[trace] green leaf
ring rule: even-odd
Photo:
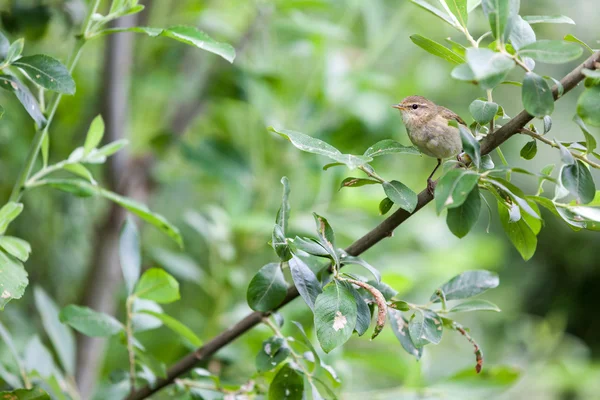
[[[379,211],[380,215],[383,215],[387,214],[392,207],[394,203],[393,202],[390,198],[386,197],[379,203]]]
[[[420,35],[416,34],[409,37],[415,44],[423,49],[429,53],[441,58],[452,63],[459,64],[463,63],[465,60],[459,55],[455,53],[451,50],[441,44]]]
[[[47,121],[41,110],[39,105],[35,97],[31,92],[26,85],[24,85],[17,77],[10,75],[0,75],[0,88],[1,88],[14,93],[32,119],[33,119],[39,128],[44,127]]]
[[[574,164],[575,162],[575,158],[574,158],[572,153],[563,145],[559,142],[555,140],[555,142],[559,148],[561,159],[565,164]]]
[[[371,280],[367,282],[367,283],[372,286],[379,290],[386,300],[388,301],[398,294],[398,291],[390,287],[390,286],[383,282],[379,282]]]
[[[437,213],[440,214],[444,208],[453,208],[461,206],[466,200],[470,193],[477,184],[479,177],[479,175],[471,171],[463,169],[452,169],[442,176],[435,189],[435,200]]]
[[[535,218],[540,219],[539,215],[529,204],[525,199],[525,195],[520,189],[510,182],[498,177],[494,177],[489,179],[490,183],[499,188],[507,195],[527,213]]]
[[[27,261],[31,252],[31,248],[30,244],[26,241],[22,239],[16,237],[8,236],[0,236],[0,247],[4,249],[5,251],[18,259],[23,262]]]
[[[324,248],[322,244],[315,239],[311,238],[304,238],[296,236],[293,241],[293,247],[303,251],[309,254],[321,257],[329,257],[329,252]]]
[[[334,279],[332,282],[325,286],[324,290],[317,298],[315,302],[314,315],[314,322],[318,340],[323,350],[327,353],[346,342],[352,334],[356,325],[357,315],[357,305],[353,295],[343,283]]]
[[[333,229],[325,218],[315,213],[313,213],[316,225],[317,232],[320,240],[321,245],[327,250],[332,259],[336,265],[339,265],[339,259],[338,255],[336,251],[335,242],[335,238]]]
[[[385,139],[376,143],[370,147],[365,151],[364,156],[369,157],[375,157],[383,155],[394,154],[402,154],[421,155],[421,153],[416,147],[412,146],[405,146],[394,140],[389,139]]]
[[[577,105],[577,114],[587,123],[594,126],[600,126],[600,84],[586,89],[579,97]]]
[[[315,275],[312,271],[301,259],[294,255],[289,262],[290,271],[295,285],[299,293],[309,307],[314,311],[316,299],[322,292],[321,286]]]
[[[184,43],[207,51],[220,56],[232,64],[236,55],[235,50],[232,46],[226,43],[216,41],[208,35],[194,27],[188,26],[174,26],[166,29],[143,27],[132,27],[119,30],[119,31],[143,33],[151,37],[156,37],[161,36],[171,38]],[[101,33],[111,33],[111,30],[106,30]]]
[[[391,328],[395,335],[406,352],[415,357],[419,360],[422,356],[423,348],[421,347],[417,348],[412,341],[410,334],[408,330],[408,323],[400,311],[388,307],[388,317],[390,321]]]
[[[525,16],[522,18],[530,24],[544,23],[563,24],[571,24],[575,25],[575,22],[570,18],[566,16],[561,15],[555,16],[544,16],[533,15],[529,16]]]
[[[10,400],[51,400],[51,397],[43,389],[39,388],[34,388],[32,389],[17,389],[13,391],[6,391],[0,392],[0,398]]]
[[[522,101],[525,109],[530,115],[541,118],[552,113],[554,109],[554,98],[551,90],[546,80],[540,76],[532,72],[527,72],[525,75],[522,88]]]
[[[449,24],[453,26],[455,26],[455,24],[452,20],[449,15],[435,7],[430,4],[424,0],[410,0],[411,2],[415,4],[436,16],[440,18]]]
[[[68,375],[74,376],[75,372],[76,348],[74,335],[72,330],[67,326],[61,323],[59,317],[59,308],[55,303],[45,292],[41,287],[35,287],[34,292],[35,304],[45,330],[59,359],[62,366]]]
[[[408,325],[408,329],[411,339],[415,346],[419,348],[431,343],[432,344],[437,344],[441,341],[443,330],[442,321],[438,314],[430,310],[418,309],[416,313],[410,318]]]
[[[108,157],[119,151],[121,149],[128,144],[128,140],[124,139],[121,139],[110,143],[102,147],[96,151],[91,153],[91,156],[98,157]]]
[[[9,50],[10,46],[10,42],[2,32],[0,32],[0,59],[4,60]]]
[[[535,42],[536,40],[536,35],[529,23],[524,20],[521,16],[517,15],[514,21],[514,25],[509,37],[510,42],[515,50],[518,50],[522,47]]]
[[[36,373],[44,379],[49,379],[54,374],[61,374],[54,363],[53,356],[47,348],[42,343],[40,339],[36,334],[26,344],[24,356],[24,366],[26,371],[30,374]]]
[[[503,81],[515,64],[513,60],[504,54],[495,52],[486,48],[468,48],[466,54],[467,63],[473,75],[472,79],[465,80],[476,80],[483,89],[492,89]]]
[[[9,47],[7,51],[3,65],[9,64],[16,60],[19,56],[20,57],[24,48],[24,40],[25,39],[22,38],[15,40]]]
[[[480,144],[470,131],[466,127],[461,124],[458,124],[458,127],[461,139],[464,152],[470,157],[472,162],[478,170],[481,166],[481,161]]]
[[[583,162],[578,159],[575,164],[566,165],[561,169],[561,173],[560,175],[562,183],[567,190],[576,197],[579,202],[585,204],[590,203],[594,198],[596,191],[594,180],[589,170]]]
[[[276,307],[285,299],[287,292],[287,284],[280,267],[278,263],[269,263],[261,268],[253,278],[248,286],[247,295],[247,301],[249,305],[253,310],[265,312],[273,310]]]
[[[478,220],[481,207],[481,202],[479,190],[477,186],[474,186],[463,204],[455,208],[449,208],[446,222],[451,232],[456,236],[460,238],[465,237]]]
[[[179,299],[180,298],[178,282],[164,270],[157,268],[152,268],[147,270],[146,270],[137,284],[133,294],[134,295],[139,298],[150,300],[163,304],[166,303],[170,303]]]
[[[288,261],[292,256],[290,247],[284,234],[281,226],[276,224],[274,227],[272,235],[272,240],[271,244],[276,253],[282,262]]]
[[[62,63],[55,59],[46,55],[34,55],[21,58],[11,64],[19,68],[27,74],[31,80],[45,89],[63,94],[73,95],[76,89],[74,80],[66,67]]]
[[[469,298],[484,292],[489,289],[496,288],[499,284],[499,279],[497,274],[484,270],[470,270],[462,273],[454,277],[440,287],[445,296],[446,300],[452,300]],[[431,296],[430,300],[434,302],[439,302],[440,300],[439,296],[435,293]]]
[[[60,321],[68,325],[87,336],[94,337],[106,337],[114,335],[124,330],[124,326],[112,316],[99,312],[93,310],[87,307],[82,307],[75,305],[69,305],[62,309],[59,315]]]
[[[547,115],[543,117],[544,130],[543,134],[545,134],[549,132],[551,130],[552,126],[552,120],[551,116]]]
[[[203,343],[201,339],[188,327],[176,319],[166,314],[152,311],[150,310],[140,310],[138,313],[150,315],[158,319],[167,327],[182,337],[186,339],[195,347],[200,347]]]
[[[526,160],[530,160],[534,158],[537,153],[537,144],[536,140],[532,140],[524,145],[520,152],[520,156]]]
[[[473,299],[461,303],[451,308],[448,312],[461,312],[484,311],[490,311],[501,312],[497,305],[486,300],[477,299]]]
[[[586,142],[586,154],[592,153],[597,147],[597,142],[595,138],[588,129],[584,122],[583,122],[579,116],[575,116],[573,120],[580,128],[584,135]],[[599,96],[598,100],[600,104],[600,97]]]
[[[478,84],[477,80],[476,80],[473,72],[467,63],[456,66],[451,72],[451,77],[458,80],[465,81],[475,84]]]
[[[362,259],[361,258],[352,256],[346,253],[345,251],[341,250],[342,254],[341,255],[341,262],[343,265],[348,264],[358,265],[368,270],[374,277],[379,284],[381,281],[381,275],[379,271],[374,267]]]
[[[86,167],[81,164],[77,163],[73,163],[75,164],[68,164],[64,165],[63,169],[72,173],[80,177],[82,177],[91,183],[91,184],[96,185],[97,183],[93,177],[91,173]]]
[[[150,223],[162,231],[174,240],[181,247],[183,247],[183,241],[178,228],[173,225],[161,215],[150,211],[146,205],[81,180],[53,179],[47,179],[46,184],[57,189],[85,197],[93,195],[99,195],[116,203],[139,217],[145,221]]]
[[[540,40],[523,47],[518,51],[519,56],[532,58],[538,61],[553,64],[559,64],[568,62],[579,58],[583,52],[582,48],[576,44],[568,42],[555,40]]]
[[[270,385],[268,393],[268,400],[303,400],[304,382],[303,376],[297,371],[286,364],[278,371]]]
[[[297,148],[303,151],[328,157],[338,162],[345,164],[348,168],[353,169],[372,161],[372,157],[350,155],[341,153],[339,150],[325,142],[320,140],[298,132],[285,129],[277,130],[271,127],[270,130],[286,138]]]
[[[577,43],[584,47],[586,49],[591,53],[593,54],[594,52],[594,50],[588,45],[584,42],[573,35],[572,34],[568,34],[562,39],[569,42]]]
[[[482,5],[483,11],[488,19],[494,39],[506,41],[511,33],[517,14],[518,16],[520,1],[518,0],[482,0]]]
[[[131,217],[127,217],[122,226],[119,239],[119,257],[121,268],[128,294],[133,293],[134,288],[140,276],[141,266],[141,254],[139,234],[135,221]]]
[[[23,209],[23,204],[14,202],[7,202],[0,210],[0,234],[4,233],[11,222],[19,216]]]
[[[494,161],[493,163],[492,157],[488,154],[482,156],[481,164],[481,168],[485,170],[490,170],[494,168],[495,166]]]
[[[450,11],[457,19],[461,25],[466,28],[467,26],[468,19],[467,0],[446,0],[446,3]]]
[[[283,235],[285,235],[287,231],[289,220],[290,209],[289,198],[290,189],[288,177],[281,177],[281,184],[283,185],[282,204],[277,214],[276,219],[276,224],[280,226],[282,231]]]
[[[418,200],[417,194],[405,185],[398,181],[394,180],[390,182],[385,182],[382,184],[384,191],[386,195],[393,203],[397,205],[401,208],[411,213],[415,210]]]
[[[284,338],[273,336],[262,342],[262,346],[257,355],[255,363],[256,364],[257,372],[262,373],[273,369],[278,365],[286,360],[290,353],[290,349],[287,344]]]
[[[482,125],[489,123],[495,116],[498,111],[498,104],[491,102],[484,101],[477,99],[470,104],[469,109],[470,112],[476,122]]]
[[[506,207],[504,207],[499,201],[498,206],[498,210],[501,222],[505,232],[514,246],[519,252],[525,261],[529,260],[535,252],[537,245],[537,238],[535,234],[524,219],[520,219],[515,222],[510,222],[509,212]]]
[[[0,281],[3,284],[0,288],[0,310],[3,310],[7,303],[14,299],[20,299],[23,295],[28,284],[28,275],[22,263],[16,258],[0,250]]]
[[[91,124],[87,134],[84,146],[84,155],[87,155],[101,143],[104,133],[105,129],[105,125],[102,116],[98,114],[94,119]]]
[[[455,41],[450,38],[445,38],[446,42],[448,42],[451,46],[452,51],[464,58],[466,54],[466,47],[463,45]]]
[[[377,180],[370,178],[361,178],[349,177],[347,178],[346,178],[341,182],[340,189],[346,187],[359,187],[363,186],[368,185],[380,184],[381,183]]]
[[[321,364],[320,356],[319,355],[312,343],[308,337],[301,323],[300,323],[296,321],[292,321],[292,322],[297,328],[300,331],[302,340],[306,347],[310,350],[314,357],[316,365],[317,364]]]
[[[357,290],[349,283],[345,281],[345,284],[354,297],[357,307],[357,320],[355,330],[357,332],[358,336],[362,336],[369,328],[371,322],[372,316],[371,311],[365,300]]]

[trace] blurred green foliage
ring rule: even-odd
[[[346,171],[335,168],[322,172],[325,160],[296,150],[266,126],[292,127],[333,144],[344,153],[361,154],[376,141],[391,138],[410,145],[399,116],[390,106],[409,94],[421,94],[467,118],[471,100],[483,94],[476,87],[448,78],[452,67],[415,46],[408,37],[414,33],[440,38],[456,33],[411,3],[388,0],[218,0],[153,0],[142,15],[148,26],[194,25],[236,48],[238,57],[233,65],[209,53],[192,51],[167,39],[136,38],[128,128],[129,149],[135,158],[154,157],[156,162],[148,172],[152,183],[149,205],[180,227],[186,245],[183,253],[151,227],[142,231],[144,267],[162,266],[180,281],[181,301],[163,306],[205,341],[232,325],[249,311],[245,296],[248,283],[261,266],[274,259],[268,243],[281,197],[280,177],[288,176],[291,188],[290,235],[311,236],[314,224],[311,211],[326,215],[337,234],[338,245],[344,247],[379,223],[380,187],[337,190]],[[431,205],[362,257],[382,271],[384,280],[409,300],[427,298],[436,285],[467,269],[488,269],[500,274],[501,285],[487,296],[504,311],[463,318],[487,354],[483,377],[454,375],[472,366],[471,346],[458,335],[448,335],[418,362],[404,352],[391,332],[385,330],[375,342],[352,338],[349,343],[323,358],[341,375],[343,399],[478,398],[494,394],[500,398],[591,399],[600,391],[600,323],[595,316],[600,273],[596,252],[597,236],[592,232],[574,232],[559,220],[549,217],[539,236],[537,254],[526,264],[511,246],[495,217],[487,234],[484,216],[468,236],[459,240],[450,233]],[[106,216],[107,205],[102,199],[82,199],[42,188],[24,199],[26,211],[11,227],[11,233],[30,242],[34,251],[26,265],[31,284],[43,287],[60,306],[80,301],[100,225]],[[12,39],[27,38],[27,54],[46,53],[65,61],[70,47],[71,24],[78,22],[78,0],[2,1],[2,26]],[[89,47],[74,74],[78,93],[63,99],[51,132],[51,159],[61,160],[82,143],[88,124],[98,112],[102,72],[103,44],[100,40]],[[0,123],[0,197],[7,200],[34,133],[30,118],[9,93],[1,92],[0,102],[6,111]],[[535,25],[536,32],[560,40],[567,32],[586,39],[598,37],[593,4],[585,0],[564,2],[535,0],[522,3],[522,15],[568,14],[578,25]],[[270,331],[261,326],[218,353],[205,367],[229,383],[242,384],[255,375],[254,358]],[[20,349],[41,329],[30,285],[23,299],[12,302],[0,316]],[[435,162],[428,157],[379,157],[374,163],[380,173],[396,178],[419,191]],[[158,331],[142,332],[137,337],[157,359],[170,364],[186,354],[191,348],[164,327]],[[580,138],[571,123],[580,89],[558,102],[553,118],[553,130],[562,141]],[[100,381],[105,389],[114,371],[127,368],[127,353],[115,337],[107,350]],[[495,91],[495,99],[511,117],[522,109],[518,88],[506,84]],[[298,300],[283,311],[284,318],[311,327],[312,315]],[[520,165],[519,150],[528,140],[517,136],[502,147],[511,164]],[[550,148],[539,148],[532,168],[539,170],[557,157]],[[542,73],[560,78],[573,66],[542,65]],[[472,32],[484,33],[486,21],[480,8],[471,22]],[[536,178],[513,177],[523,187],[535,187]],[[11,357],[2,346],[0,356],[5,365]],[[123,285],[118,298],[123,304],[127,294]],[[294,327],[286,323],[282,331],[291,334]],[[100,178],[105,171],[99,167],[93,171]],[[180,125],[189,112],[191,123]],[[99,398],[110,398],[101,388]]]

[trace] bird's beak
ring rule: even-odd
[[[396,105],[392,105],[392,107],[397,109],[402,110],[406,109],[407,108],[400,104],[394,104]]]

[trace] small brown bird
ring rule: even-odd
[[[427,185],[429,192],[433,194],[433,184],[432,177],[440,165],[443,159],[457,156],[462,150],[462,143],[459,131],[456,127],[449,125],[450,120],[454,120],[461,124],[466,126],[466,123],[455,113],[445,107],[439,106],[422,96],[408,96],[398,104],[392,106],[399,109],[409,137],[412,143],[423,153],[437,159],[437,164],[427,180]]]

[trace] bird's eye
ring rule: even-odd
[[[418,107],[418,105],[417,104],[413,104],[412,107],[413,109],[417,109]]]

